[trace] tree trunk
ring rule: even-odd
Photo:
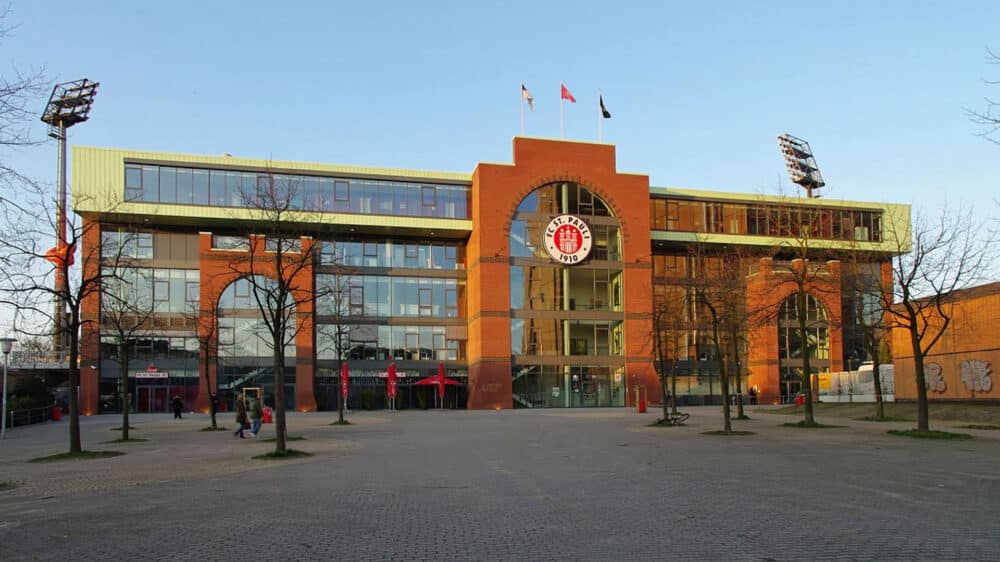
[[[78,340],[77,329],[72,329],[70,336],[69,379],[69,410],[70,422],[69,426],[70,436],[70,453],[82,453],[79,416],[80,416],[78,387],[80,383],[80,373],[77,359],[79,342]],[[78,327],[78,323],[71,323],[72,326]]]
[[[119,342],[119,352],[121,372],[120,375],[120,383],[122,391],[121,397],[122,417],[122,427],[121,440],[127,440],[130,438],[129,433],[129,408],[130,404],[127,398],[128,394],[128,374],[129,360],[127,352],[127,344],[123,337]]]
[[[276,345],[273,360],[273,369],[274,373],[273,380],[275,403],[273,409],[273,422],[275,426],[275,441],[276,445],[275,452],[279,454],[284,454],[287,449],[286,436],[285,399],[283,343],[284,337],[282,337],[278,343],[283,345]]]
[[[209,352],[209,347],[206,342],[204,357],[204,369],[205,385],[207,390],[211,422],[211,428],[214,430],[218,428],[217,423],[215,400],[213,400],[213,394],[211,386],[211,380],[209,372],[210,363]],[[218,386],[216,385],[216,391]]]
[[[678,412],[677,407],[677,379],[676,358],[671,361],[671,411],[673,415],[677,415]]]
[[[344,422],[344,399],[342,390],[343,380],[342,381],[343,373],[343,360],[338,358],[338,385],[336,389],[338,408],[338,423],[343,424]],[[338,350],[338,357],[340,355]]]
[[[796,303],[797,305],[797,316],[799,335],[802,347],[803,367],[801,378],[803,386],[804,399],[804,420],[806,424],[815,424],[812,396],[811,377],[810,352],[807,335],[807,293],[801,291],[797,293]]]
[[[734,359],[736,387],[737,413],[737,419],[745,419],[743,398],[742,379],[742,373],[740,368],[739,351],[739,347],[737,343],[737,335],[735,329],[730,329],[730,344],[732,348],[731,353]]]
[[[918,431],[929,431],[929,417],[927,391],[924,364],[924,353],[920,346],[920,342],[916,318],[911,318],[908,328],[910,332],[911,345],[912,345],[918,404],[918,423],[917,427]]]
[[[720,335],[718,325],[718,320],[715,316],[715,311],[712,309],[713,319],[713,330],[714,344],[720,367],[720,389],[723,405],[724,427],[724,431],[728,433],[732,431],[731,416],[731,411],[729,401],[728,372],[728,356],[722,353],[722,347],[720,343]]]
[[[882,420],[885,416],[883,394],[880,376],[880,359],[876,350],[872,355],[873,371],[873,378],[876,406],[876,419]]]

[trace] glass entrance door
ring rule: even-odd
[[[138,413],[164,413],[168,411],[169,405],[168,388],[164,386],[147,386],[137,386],[135,410]]]
[[[617,407],[624,406],[623,368],[619,367],[572,365],[518,365],[513,368],[512,388],[515,407],[535,408],[540,407],[570,408]]]

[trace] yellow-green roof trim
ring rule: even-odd
[[[472,176],[467,173],[357,166],[340,165],[305,162],[221,156],[196,155],[180,153],[129,150],[99,147],[73,146],[74,174],[85,171],[76,167],[75,162],[81,158],[87,159],[92,167],[98,160],[109,158],[119,162],[130,162],[199,167],[207,167],[240,170],[254,170],[297,173],[311,175],[326,174],[352,177],[379,178],[403,181],[409,180],[467,184],[471,182]]]
[[[775,195],[714,191],[670,187],[650,187],[650,196],[655,197],[679,197],[688,199],[707,200],[742,203],[767,203],[819,207],[843,207],[861,209],[888,209],[892,207],[904,207],[908,209],[909,205],[892,204],[888,203],[855,201],[821,198],[810,198],[786,195]]]

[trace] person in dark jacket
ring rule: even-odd
[[[258,438],[258,434],[261,428],[263,411],[260,403],[256,397],[252,396],[249,399],[248,413],[251,421],[251,426],[250,433],[254,438]]]
[[[174,415],[174,419],[182,419],[181,413],[183,405],[181,397],[175,394],[172,401]]]
[[[245,403],[241,397],[237,397],[236,402],[236,419],[237,429],[233,435],[236,436],[238,435],[241,439],[246,438],[243,431],[250,426],[247,414],[247,409]]]

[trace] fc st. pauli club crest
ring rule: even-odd
[[[566,214],[554,217],[547,226],[544,232],[544,244],[549,254],[555,261],[565,264],[575,264],[581,262],[590,254],[592,247],[592,235],[590,227],[581,219],[575,216]]]

